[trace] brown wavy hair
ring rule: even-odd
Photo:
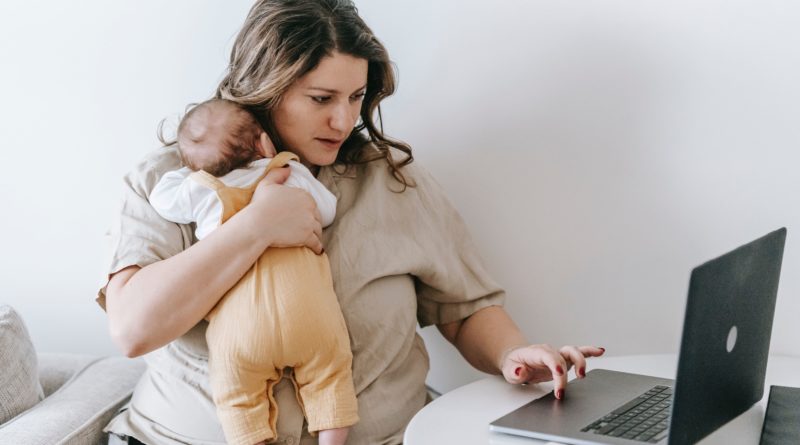
[[[360,121],[343,144],[337,156],[336,163],[346,165],[361,164],[384,158],[392,175],[405,188],[414,185],[404,177],[400,169],[414,160],[410,146],[400,141],[388,138],[383,132],[380,101],[394,93],[396,86],[394,71],[386,49],[361,18],[354,4],[348,0],[258,0],[251,9],[233,45],[228,69],[217,90],[215,97],[237,102],[253,111],[279,151],[283,149],[274,127],[271,113],[289,86],[299,78],[316,68],[322,59],[337,52],[368,60],[367,86],[360,113]],[[391,147],[405,154],[404,160],[394,160],[391,154]],[[377,114],[380,126],[376,125],[373,117]]]

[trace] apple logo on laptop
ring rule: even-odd
[[[736,343],[737,339],[737,327],[733,326],[730,330],[727,339],[726,349],[729,354],[733,349]]]

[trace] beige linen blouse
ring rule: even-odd
[[[502,304],[504,293],[489,276],[478,255],[462,219],[433,178],[417,162],[403,168],[404,175],[418,185],[397,193],[403,187],[392,177],[383,159],[358,166],[334,166],[321,168],[318,178],[337,198],[336,220],[323,231],[323,243],[330,260],[335,289],[348,327],[353,355],[353,374],[361,421],[351,429],[348,444],[400,444],[405,426],[426,401],[425,381],[428,368],[427,351],[415,328],[464,319],[481,308]],[[149,367],[140,381],[129,404],[110,422],[105,430],[121,435],[130,435],[147,444],[225,444],[209,392],[204,320],[192,329],[168,345],[145,355]],[[112,231],[115,241],[110,274],[132,265],[145,266],[179,253],[194,243],[193,227],[163,221],[148,203],[148,195],[164,172],[181,167],[175,147],[155,150],[125,176],[120,218]],[[305,431],[303,417],[290,382],[286,378],[276,385],[275,393],[281,414],[278,419],[278,444],[316,443]],[[104,307],[105,287],[98,292],[97,302]]]

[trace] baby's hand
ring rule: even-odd
[[[260,136],[259,142],[260,148],[262,155],[266,158],[273,158],[276,154],[276,149],[274,145],[269,137],[266,132],[262,132]]]

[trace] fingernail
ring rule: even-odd
[[[522,367],[517,367],[514,372],[516,376],[519,376],[521,372]]]
[[[563,375],[563,368],[559,365],[557,365],[556,370],[558,374],[559,375]]]
[[[564,391],[563,389],[559,389],[556,393],[556,398],[560,400],[563,399],[564,395]]]
[[[600,347],[597,349],[600,349],[603,353],[607,350],[604,348]]]
[[[579,370],[579,374],[583,377],[587,376],[586,375],[585,367],[581,367]]]

